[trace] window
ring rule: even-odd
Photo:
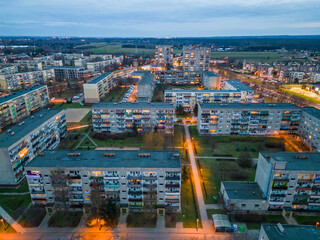
[[[87,175],[83,175],[83,177],[87,177]]]
[[[255,207],[259,207],[259,204],[255,204]]]
[[[246,204],[241,204],[241,207],[246,207]]]

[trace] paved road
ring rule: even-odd
[[[188,125],[184,125],[186,136],[187,147],[189,154],[192,170],[192,174],[193,174],[196,192],[196,195],[198,203],[201,218],[203,229],[205,233],[212,233],[213,231],[213,227],[207,216],[206,207],[203,196],[202,191],[199,174],[198,173],[196,162],[193,150],[193,148],[189,131]]]

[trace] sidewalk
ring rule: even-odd
[[[25,232],[24,228],[7,213],[0,205],[0,213],[1,217],[5,219],[11,226],[13,228],[19,233],[21,233]]]

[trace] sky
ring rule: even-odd
[[[253,36],[276,35],[320,35],[320,0],[184,0],[50,0],[0,0],[0,35],[5,36],[67,36],[90,37],[203,37],[226,36]]]

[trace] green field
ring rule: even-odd
[[[24,194],[26,195],[13,195],[15,196],[9,195],[1,195],[0,198],[0,206],[9,214],[15,219],[17,219],[22,213],[25,208],[31,203],[31,199],[29,194]]]
[[[299,93],[293,91],[289,89],[281,88],[280,89],[281,91],[289,94],[293,96],[295,96],[305,100],[311,102],[311,103],[320,104],[320,100],[316,99],[312,97],[309,97]]]
[[[100,100],[103,102],[118,102],[122,101],[123,98],[125,94],[128,90],[130,88],[126,87],[115,87],[102,99]]]
[[[80,47],[93,47],[87,49],[97,54],[137,54],[148,55],[152,55],[155,53],[155,49],[137,48],[138,49],[132,48],[122,48],[122,44],[117,44],[99,43],[89,43],[91,44],[77,46]]]
[[[29,192],[29,190],[28,186],[27,181],[25,181],[17,188],[0,188],[0,193],[18,193]]]
[[[294,216],[294,217],[298,224],[303,225],[316,225],[316,223],[320,222],[320,216],[299,216],[298,215]]]

